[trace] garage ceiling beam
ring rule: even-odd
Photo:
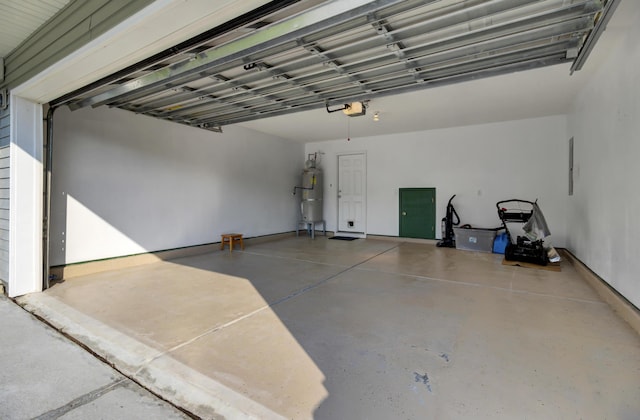
[[[558,56],[557,57],[529,60],[496,68],[484,69],[461,74],[456,74],[426,83],[430,87],[439,87],[471,80],[491,77],[553,65],[567,63],[566,57]],[[383,90],[376,92],[376,97],[381,97],[411,92],[416,90],[411,86],[407,86],[403,88]],[[227,121],[221,120],[217,120],[221,126],[251,121],[257,119],[253,116],[246,116]],[[311,104],[296,106],[296,112],[307,111],[317,109],[323,109],[325,105]],[[263,118],[290,114],[292,112],[280,109],[269,112],[265,111],[261,114]],[[368,100],[370,96],[353,95],[355,96],[345,96],[344,102],[352,102]],[[335,103],[341,103],[340,100]]]
[[[403,49],[403,60],[397,61],[397,53],[386,48],[382,48],[382,55],[373,56],[346,66],[338,62],[328,54],[340,54],[345,48],[339,47],[329,52],[323,51],[314,45],[304,47],[324,65],[315,70],[310,67],[317,62],[305,61],[305,67],[292,67],[288,59],[285,66],[295,70],[306,69],[304,78],[288,77],[280,81],[264,84],[254,88],[254,92],[266,97],[291,91],[293,82],[302,96],[318,96],[314,92],[322,90],[318,83],[339,83],[343,88],[350,81],[362,88],[361,93],[372,93],[364,79],[378,73],[389,72],[391,67],[397,67],[399,63],[406,69],[409,62],[415,82],[422,83],[419,73],[419,67],[439,62],[432,59],[424,61],[424,56],[436,58],[442,57],[455,55],[463,57],[484,52],[495,51],[510,46],[522,45],[526,46],[533,40],[545,40],[579,31],[584,31],[592,27],[592,21],[588,18],[569,20],[567,19],[593,12],[597,9],[586,9],[581,5],[574,5],[544,16],[538,15],[522,20],[516,24],[511,22],[484,27],[470,32],[466,30],[442,40],[436,37],[436,42],[416,45],[409,49]],[[165,110],[167,114],[185,115],[196,112],[196,117],[200,117],[200,112],[212,106],[216,111],[224,107],[224,103],[235,104],[243,99],[254,100],[256,96],[228,90],[226,95],[217,95],[214,101],[208,101],[206,95],[199,96],[196,103],[173,107]],[[368,43],[367,48],[383,47],[392,36],[394,40],[401,39],[399,35],[402,31],[387,31],[386,36],[374,45]],[[250,75],[235,77],[236,83],[256,84],[260,79]],[[153,115],[166,115],[162,112],[156,113],[144,105],[128,109]],[[175,95],[165,99],[160,105],[169,105],[173,102],[182,101],[187,95]],[[225,90],[224,84],[202,90],[208,93],[219,93]],[[421,26],[412,29],[411,39],[425,32]],[[256,67],[262,69],[268,67],[274,72],[277,68],[260,62]],[[267,80],[273,74],[268,72],[260,77]],[[188,94],[193,100],[197,95],[193,92]],[[349,50],[357,50],[361,46],[356,45]],[[280,101],[281,105],[285,106],[287,101]],[[522,29],[537,28],[527,31]]]
[[[573,60],[593,31],[603,8],[602,0],[437,0],[430,1],[411,0],[306,0],[316,6],[271,16],[245,29],[251,33],[233,32],[203,43],[196,50],[183,53],[94,91],[71,99],[69,103],[72,108],[107,105],[158,118],[209,129],[240,122],[373,98],[533,68],[569,62]]]
[[[407,72],[404,62],[391,61],[383,64],[374,58],[367,60],[375,63],[360,69],[352,68],[342,69],[337,73],[331,68],[323,71],[322,78],[306,84],[309,88],[315,88],[325,94],[309,96],[308,91],[300,91],[297,96],[277,102],[281,106],[294,107],[298,105],[295,101],[299,98],[311,101],[320,99],[319,105],[328,100],[341,102],[345,100],[338,95],[340,91],[345,92],[349,89],[358,89],[360,94],[371,94],[378,91],[374,83],[399,78],[398,86],[425,82],[426,75],[434,69],[461,60],[469,62],[483,56],[492,56],[492,64],[498,66],[503,64],[501,60],[505,50],[512,52],[522,50],[521,57],[526,58],[528,54],[532,54],[531,49],[537,43],[546,46],[552,39],[564,36],[568,37],[575,32],[587,30],[594,25],[589,18],[579,18],[557,25],[538,28],[504,37],[491,36],[491,31],[503,31],[501,28],[490,29],[490,33],[483,36],[484,41],[464,46],[456,37],[446,42],[433,45],[420,45],[404,55],[415,64],[415,73],[411,73],[411,79],[406,78]],[[237,101],[243,101],[242,95],[237,92],[230,91],[228,96],[215,98],[219,106],[212,106],[205,96],[197,104],[168,111],[167,114],[182,115],[191,115],[197,118],[207,115],[219,114],[227,104],[237,105]],[[246,112],[252,111],[261,112],[260,104],[246,104]],[[548,54],[554,55],[559,52],[557,48]],[[574,39],[572,46],[577,47],[578,40]],[[568,48],[565,43],[560,48]],[[256,96],[252,95],[250,99],[255,100]],[[353,81],[357,75],[358,83]],[[318,84],[327,83],[327,87]],[[275,91],[276,95],[283,91]],[[517,49],[512,46],[518,45]]]
[[[606,3],[596,22],[595,28],[585,41],[585,45],[580,51],[578,55],[575,59],[570,70],[571,74],[576,71],[581,70],[596,43],[600,36],[604,31],[615,10],[620,3],[620,0],[605,0]]]
[[[487,19],[497,13],[516,8],[532,1],[529,0],[520,0],[516,1],[503,1],[498,5],[490,5],[485,2],[480,6],[475,6],[461,10],[456,9],[452,15],[437,16],[416,24],[387,33],[387,37],[400,37],[404,38],[415,37],[425,33],[431,33],[453,25],[465,23],[472,19],[482,18]],[[328,54],[339,55],[351,54],[355,51],[366,51],[387,44],[386,40],[381,41],[368,37],[330,49],[321,52],[315,44],[302,45],[316,57],[320,58],[325,70],[339,66],[335,60],[327,57]],[[311,63],[306,55],[294,60],[287,59],[286,64],[287,70],[297,70],[309,68]],[[475,31],[470,31],[465,27],[461,29],[461,34],[474,36]],[[148,111],[147,106],[141,106],[137,112],[143,112]],[[159,106],[169,106],[172,100],[168,99]],[[175,96],[176,103],[182,100],[182,96]],[[226,66],[217,68],[218,71],[228,70]],[[247,80],[247,83],[257,82],[257,79]],[[141,95],[132,99],[142,99]],[[262,90],[266,87],[257,87],[258,90]],[[409,10],[406,6],[401,11]],[[109,103],[116,106],[120,103]],[[369,20],[375,19],[370,15]],[[186,97],[193,98],[193,94]],[[274,70],[279,68],[271,66]],[[240,76],[243,80],[247,77]],[[543,18],[549,19],[548,15]]]
[[[170,84],[175,79],[190,76],[208,76],[205,71],[209,67],[231,62],[251,55],[255,53],[291,42],[328,26],[340,24],[391,5],[402,2],[402,0],[377,0],[372,2],[367,0],[343,0],[332,2],[318,6],[284,21],[268,26],[263,29],[216,48],[199,53],[191,60],[175,64],[163,69],[156,71],[103,93],[70,105],[72,109],[88,106],[98,106],[123,97],[132,92],[138,92],[143,89],[151,89],[158,86],[175,87]]]
[[[497,56],[490,55],[476,58],[473,62],[467,62],[457,65],[444,65],[427,73],[421,75],[424,82],[434,86],[451,83],[465,77],[476,78],[480,74],[484,75],[491,74],[490,69],[497,69],[496,74],[502,74],[500,69],[508,69],[514,71],[518,62],[525,62],[524,69],[530,69],[539,66],[567,62],[565,51],[576,44],[576,40],[568,40],[556,44],[533,48],[528,51],[514,52]],[[220,111],[216,112],[215,118],[211,119],[204,118],[198,121],[210,123],[216,122],[224,126],[228,121],[251,116],[251,112],[258,112],[264,115],[272,116],[286,114],[281,107],[274,107],[269,105],[250,110],[236,111],[229,110],[226,114]],[[378,96],[395,93],[398,89],[410,91],[412,81],[410,76],[405,76],[405,80],[394,78],[380,79],[373,87]],[[332,96],[326,96],[325,100],[332,98],[339,103],[365,100],[369,97],[361,95],[358,89],[346,86],[332,91]],[[319,103],[309,98],[301,97],[287,105],[307,109],[321,108],[323,106],[312,106]],[[440,84],[441,80],[446,82]]]

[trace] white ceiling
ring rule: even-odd
[[[69,0],[0,0],[0,57],[4,57],[16,47],[44,23],[71,1]]]
[[[423,90],[400,95],[384,97],[372,100],[365,116],[350,117],[341,112],[329,113],[321,109],[247,122],[238,125],[302,143],[317,141],[363,137],[388,134],[419,131],[458,126],[530,118],[567,113],[572,100],[584,81],[586,69],[569,77],[569,64],[565,64]],[[373,121],[373,115],[378,110],[380,117],[378,122]]]
[[[598,65],[618,44],[618,39],[635,21],[640,13],[640,3],[636,0],[623,0],[619,6],[582,70],[570,75],[570,64],[563,64],[451,85],[427,89],[405,94],[380,98],[372,100],[365,116],[349,117],[340,112],[330,114],[323,110],[315,110],[246,122],[238,125],[301,143],[362,137],[408,132],[539,117],[569,113],[571,105],[580,89],[590,78],[592,72],[597,71]],[[380,121],[373,122],[373,113],[380,111]]]

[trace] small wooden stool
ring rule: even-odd
[[[227,234],[222,234],[221,237],[221,248],[219,249],[223,250],[225,244],[229,244],[230,253],[232,252],[233,248],[234,240],[239,242],[242,250],[244,248],[242,234],[234,233],[229,233]]]

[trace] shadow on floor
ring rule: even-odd
[[[493,418],[536,417],[615,417],[640,411],[636,396],[640,385],[640,339],[599,299],[566,262],[560,273],[500,265],[501,256],[380,240],[330,241],[321,236],[313,240],[302,236],[248,246],[244,252],[228,250],[72,279],[45,292],[48,298],[72,308],[89,319],[117,331],[115,347],[128,354],[119,356],[137,378],[166,393],[168,398],[201,415],[224,412],[224,401],[218,401],[214,411],[203,410],[207,394],[184,401],[180,385],[212,390],[230,400],[244,413],[262,417],[313,418],[432,418],[489,417]]]

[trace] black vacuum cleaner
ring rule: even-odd
[[[454,248],[456,247],[455,238],[455,234],[452,226],[457,226],[461,223],[458,215],[452,203],[453,198],[457,195],[454,194],[449,200],[447,205],[446,212],[446,217],[442,219],[441,227],[442,229],[442,240],[438,241],[436,245],[438,247],[445,247]]]

